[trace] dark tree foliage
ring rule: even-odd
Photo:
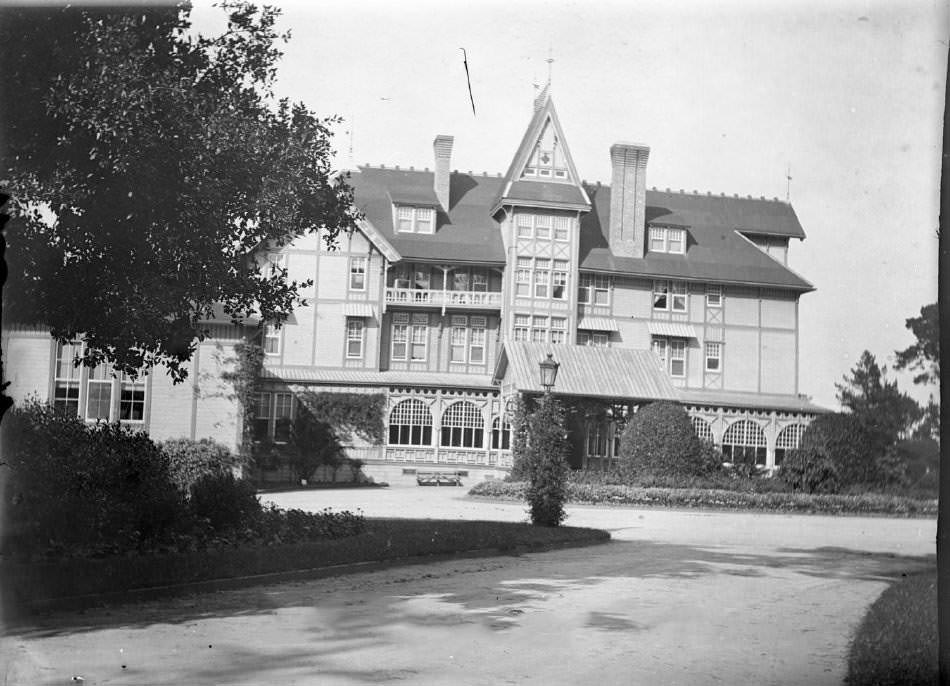
[[[225,2],[229,25],[220,36],[189,35],[189,6],[104,9],[81,7],[6,9],[0,19],[0,58],[4,65],[0,97],[5,133],[0,180],[13,191],[6,312],[8,321],[42,324],[61,342],[81,337],[87,344],[83,364],[113,361],[119,370],[132,373],[144,366],[164,365],[176,381],[183,379],[196,342],[208,334],[206,322],[218,306],[235,321],[256,313],[266,320],[283,321],[299,301],[300,283],[290,282],[284,269],[258,269],[259,252],[321,228],[328,243],[355,224],[351,189],[329,167],[332,119],[319,119],[307,107],[273,97],[281,36],[274,30],[278,10]]]
[[[841,485],[841,481],[836,464],[828,455],[826,451],[813,447],[793,450],[787,455],[779,470],[779,475],[784,482],[790,486],[793,490],[808,493],[837,493]]]
[[[538,402],[536,408],[527,418],[527,446],[523,470],[527,479],[526,498],[529,505],[531,520],[534,525],[552,527],[560,525],[565,518],[566,487],[569,470],[568,457],[570,446],[566,436],[564,407],[552,396],[546,393]]]
[[[830,461],[836,470],[838,481],[843,485],[874,483],[877,479],[876,462],[883,454],[883,448],[855,414],[836,413],[819,416],[809,424],[802,436],[800,447],[800,451],[819,454]]]
[[[321,466],[337,467],[344,461],[345,455],[337,435],[332,426],[316,417],[304,406],[300,406],[292,426],[290,445],[288,453],[289,463],[298,480],[310,479],[316,469]]]
[[[908,432],[921,415],[921,410],[915,401],[898,389],[897,382],[886,380],[886,367],[878,365],[873,355],[869,351],[865,351],[848,376],[843,377],[844,383],[836,384],[837,398],[843,407],[847,407],[873,439],[875,454],[880,455],[902,435]]]
[[[509,423],[511,427],[511,441],[512,467],[509,477],[510,481],[521,481],[527,479],[526,462],[528,455],[528,419],[530,408],[525,397],[518,393],[513,400],[507,412]]]
[[[661,401],[642,406],[629,420],[622,436],[620,446],[620,470],[626,477],[637,478],[644,476],[691,476],[706,473],[710,463],[699,439],[684,408],[676,403]]]
[[[902,351],[897,351],[895,369],[902,370],[921,371],[914,378],[914,384],[939,384],[940,376],[939,349],[939,315],[937,302],[921,308],[919,317],[907,318],[905,326],[916,336],[916,342]]]

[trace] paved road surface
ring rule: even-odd
[[[510,557],[456,560],[341,577],[201,595],[49,618],[5,638],[0,662],[7,684],[69,684],[72,676],[82,676],[87,684],[286,684],[342,685],[391,683],[440,684],[842,684],[850,636],[868,606],[894,577],[933,565],[935,520],[823,517],[572,507],[568,523],[609,529],[615,540],[607,545]],[[315,491],[281,494],[270,498],[286,507],[362,509],[369,516],[390,516],[522,520],[524,506],[467,499],[463,489],[395,487],[382,491]]]

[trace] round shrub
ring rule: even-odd
[[[821,415],[811,422],[803,434],[800,445],[802,449],[819,452],[834,464],[841,485],[868,484],[874,483],[878,480],[877,467],[878,450],[873,437],[854,415],[842,413]]]
[[[243,458],[231,452],[229,448],[208,438],[197,440],[182,438],[165,441],[159,445],[168,458],[170,479],[186,494],[194,482],[207,475],[218,475],[242,470],[245,465]]]
[[[206,475],[200,478],[190,487],[190,509],[197,518],[205,519],[214,533],[224,535],[232,532],[253,529],[261,518],[262,506],[257,496],[255,487],[248,481],[236,478],[230,473]]]
[[[684,408],[676,403],[661,401],[641,407],[628,422],[620,442],[620,469],[627,478],[637,479],[652,476],[669,477],[699,475],[708,470],[711,461],[695,432]]]
[[[792,490],[808,493],[837,493],[841,486],[841,482],[837,465],[823,451],[812,448],[802,448],[788,452],[779,470],[778,475]]]

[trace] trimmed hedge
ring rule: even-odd
[[[633,479],[644,475],[677,476],[701,474],[708,470],[709,464],[702,445],[693,428],[688,415],[683,407],[677,403],[662,401],[645,405],[631,417],[622,435],[620,444],[619,467],[621,473]]]
[[[0,577],[7,601],[22,609],[45,604],[52,600],[208,581],[331,567],[337,565],[418,558],[423,556],[479,552],[495,554],[508,551],[541,549],[563,545],[583,545],[609,541],[610,534],[602,530],[572,527],[543,528],[508,522],[379,519],[367,521],[367,531],[352,537],[286,545],[228,547],[185,553],[73,560],[67,565],[57,562],[33,564],[0,562]]]
[[[242,471],[247,465],[246,459],[233,453],[225,446],[207,438],[196,440],[185,438],[163,441],[158,445],[168,458],[169,477],[178,488],[186,493],[197,480],[209,475],[217,475]]]
[[[937,513],[937,500],[916,500],[903,497],[874,494],[848,495],[822,495],[776,492],[763,493],[704,489],[642,488],[617,485],[601,485],[569,483],[567,489],[568,502],[575,504],[638,506],[653,506],[671,508],[700,508],[826,514],[880,514],[901,516],[932,517]],[[524,501],[525,483],[519,482],[484,481],[471,488],[468,495],[517,501]]]

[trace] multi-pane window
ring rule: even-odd
[[[691,422],[694,430],[698,438],[702,441],[710,443],[715,442],[710,423],[701,417],[692,417]]]
[[[487,292],[488,288],[488,275],[483,271],[477,270],[473,270],[471,275],[472,279],[471,286],[473,292]]]
[[[779,466],[783,463],[788,451],[797,449],[800,445],[801,439],[806,427],[801,424],[794,424],[786,427],[779,433],[776,440],[775,461],[775,465]]]
[[[444,447],[482,448],[484,441],[484,420],[478,408],[472,403],[468,401],[458,401],[447,407],[442,416],[440,445]]]
[[[510,441],[511,429],[510,424],[506,419],[502,424],[501,417],[495,417],[492,422],[492,429],[491,448],[494,450],[506,450],[510,449]]]
[[[552,298],[562,300],[567,298],[568,276],[568,261],[556,259],[553,261],[552,284]]]
[[[526,257],[517,257],[516,285],[516,295],[521,296],[529,296],[531,292],[532,266],[532,258]]]
[[[364,291],[366,288],[366,273],[367,257],[358,256],[350,257],[349,288],[356,291]]]
[[[119,420],[125,422],[144,422],[145,399],[146,393],[146,377],[142,375],[137,376],[134,380],[128,375],[123,373],[120,380],[119,415]]]
[[[651,226],[649,230],[649,248],[650,252],[659,252],[681,254],[685,252],[685,242],[686,235],[685,230],[679,228]]]
[[[431,286],[431,272],[428,267],[419,267],[414,270],[413,277],[413,287],[418,290],[430,290]]]
[[[276,251],[271,251],[266,254],[264,259],[267,267],[267,271],[271,274],[279,273],[286,269],[286,255]]]
[[[676,312],[687,312],[687,287],[685,282],[671,281],[654,281],[653,292],[653,309]]]
[[[549,295],[549,287],[551,260],[546,258],[535,258],[534,283],[534,296],[537,298],[547,298]]]
[[[553,344],[564,344],[567,339],[567,323],[566,318],[560,317],[551,317],[550,342]]]
[[[721,371],[721,343],[715,342],[706,342],[704,347],[705,349],[705,371],[716,372]]]
[[[264,328],[263,345],[264,353],[270,355],[276,355],[280,354],[281,331],[277,325],[266,324]]]
[[[706,286],[706,303],[707,307],[713,307],[717,308],[722,306],[722,288],[720,285],[708,284]]]
[[[485,364],[486,329],[487,321],[486,317],[480,316],[473,316],[470,320],[471,326],[470,333],[469,356],[469,362],[472,364]]]
[[[654,337],[652,343],[652,349],[660,361],[661,368],[668,372],[672,377],[684,377],[686,368],[686,340],[681,338]]]
[[[286,443],[290,442],[293,417],[293,397],[291,393],[283,392],[259,392],[256,396],[253,411],[252,435],[255,442],[272,441],[276,443]]]
[[[430,410],[421,400],[413,398],[401,401],[395,405],[390,413],[389,422],[389,445],[432,445],[432,416]]]
[[[578,291],[578,302],[581,304],[587,304],[601,306],[607,306],[610,304],[611,282],[610,277],[601,274],[580,274],[580,281]]]
[[[467,318],[464,316],[452,316],[451,320],[450,357],[450,362],[455,363],[466,363],[467,340],[468,336]]]
[[[416,233],[429,234],[433,233],[435,221],[435,213],[433,208],[424,207],[402,206],[396,206],[396,231],[402,233]]]
[[[590,422],[587,426],[587,457],[608,457],[608,445],[609,425],[605,420],[598,422]]]
[[[73,416],[79,415],[79,406],[81,375],[82,369],[74,364],[74,359],[81,354],[81,343],[71,343],[67,344],[57,343],[54,378],[54,408]]]
[[[93,421],[103,420],[108,422],[111,418],[112,394],[114,383],[113,371],[111,363],[103,363],[89,370],[87,386],[85,419]]]
[[[513,336],[513,340],[518,341],[526,341],[528,340],[531,321],[530,315],[522,314],[514,314]]]
[[[426,359],[428,336],[428,315],[424,313],[416,313],[411,316],[407,313],[393,313],[391,344],[391,360],[410,360],[422,361]]]
[[[456,270],[453,274],[452,283],[453,287],[452,289],[456,291],[466,291],[470,290],[469,285],[469,273],[465,270]]]
[[[766,465],[767,451],[767,444],[765,434],[759,425],[752,421],[743,419],[731,424],[724,433],[722,444],[722,452],[729,462],[747,462],[762,466]]]
[[[358,317],[347,317],[346,322],[346,357],[349,359],[357,359],[363,357],[363,351],[365,328],[363,319]]]
[[[577,344],[582,346],[603,347],[609,347],[609,334],[605,332],[600,332],[578,331]]]
[[[571,218],[564,216],[556,216],[540,214],[534,214],[518,213],[515,218],[516,236],[523,238],[536,238],[549,240],[553,237],[556,241],[568,241],[570,234]]]
[[[548,339],[548,317],[543,315],[533,315],[531,319],[531,334],[530,338],[531,342],[542,343],[546,343]]]

